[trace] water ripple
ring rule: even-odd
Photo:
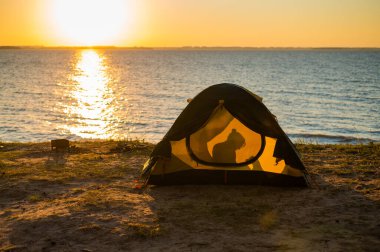
[[[277,51],[221,51],[125,50],[86,51],[76,50],[1,50],[0,55],[0,141],[45,141],[58,137],[66,137],[70,139],[93,138],[143,138],[148,141],[156,142],[160,140],[187,104],[186,99],[191,98],[208,86],[219,83],[228,82],[239,84],[264,97],[264,103],[278,119],[280,124],[292,139],[315,139],[319,142],[345,142],[380,141],[380,51],[321,51],[317,50]]]

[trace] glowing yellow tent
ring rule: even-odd
[[[196,96],[183,111],[163,139],[157,145],[142,170],[142,177],[150,184],[256,184],[302,186],[307,186],[306,170],[294,146],[278,124],[276,119],[262,103],[262,99],[249,91],[237,85],[224,83],[209,87]]]

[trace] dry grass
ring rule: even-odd
[[[380,245],[380,168],[380,144],[359,145],[297,145],[314,183],[309,189],[254,186],[194,186],[150,187],[140,190],[135,188],[139,170],[152,149],[152,145],[135,141],[87,141],[73,143],[77,146],[67,154],[59,156],[51,155],[49,143],[0,143],[0,251],[204,251],[375,251]]]

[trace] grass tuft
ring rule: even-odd
[[[134,237],[145,239],[159,236],[161,233],[162,235],[162,229],[157,225],[150,225],[142,223],[128,223],[127,228],[128,230],[132,231]]]

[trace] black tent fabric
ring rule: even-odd
[[[178,117],[163,139],[158,143],[151,154],[150,160],[143,170],[143,174],[147,175],[159,159],[168,159],[172,158],[172,147],[171,142],[186,139],[189,144],[189,137],[203,127],[210,119],[218,106],[222,106],[235,118],[247,128],[264,136],[276,139],[276,143],[273,154],[273,157],[286,161],[284,162],[293,168],[306,173],[306,169],[299,156],[293,144],[278,124],[276,118],[267,108],[262,102],[261,98],[243,87],[234,84],[224,83],[208,87],[196,96],[188,105]],[[157,178],[151,178],[147,183],[158,183]],[[178,180],[182,183],[186,183],[186,177],[179,180],[179,175],[177,174]],[[187,173],[197,173],[197,170],[188,170]],[[267,177],[263,171],[263,174],[257,177]],[[174,176],[173,179],[175,183],[175,172],[169,176]],[[252,183],[258,184],[257,178]],[[306,184],[305,178],[303,182],[297,184]],[[282,176],[291,177],[281,174],[276,174]],[[239,179],[235,182],[239,184]]]

